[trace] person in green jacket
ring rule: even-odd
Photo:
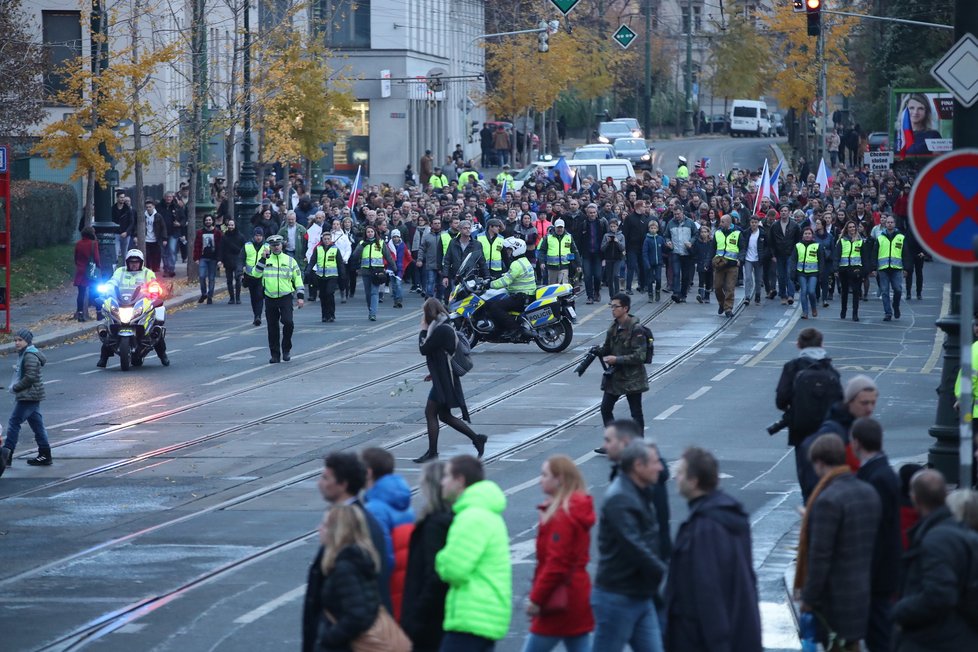
[[[22,424],[27,421],[33,431],[38,448],[38,455],[34,458],[28,459],[27,464],[34,466],[47,466],[52,464],[52,456],[47,433],[40,410],[40,402],[46,397],[41,371],[47,359],[33,344],[33,333],[27,329],[21,329],[15,335],[14,342],[18,357],[14,365],[14,372],[9,389],[15,398],[15,406],[7,426],[6,439],[0,452],[0,459],[4,468],[10,465],[17,445]]]
[[[506,505],[505,495],[495,483],[486,480],[481,462],[473,456],[463,455],[452,458],[446,468],[442,483],[442,491],[445,498],[453,503],[454,519],[449,530],[445,546],[435,557],[435,570],[449,588],[445,604],[444,634],[441,650],[464,650],[468,652],[490,651],[508,632],[511,615],[512,583],[508,531],[502,515]]]

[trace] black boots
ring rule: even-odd
[[[50,446],[39,446],[38,455],[34,458],[27,460],[27,464],[33,466],[48,466],[52,464],[53,460],[51,454]]]

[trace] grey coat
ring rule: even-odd
[[[45,397],[45,392],[40,370],[46,362],[46,357],[32,345],[20,352],[17,364],[15,366],[15,374],[16,378],[11,387],[11,392],[14,393],[17,401],[42,401]]]

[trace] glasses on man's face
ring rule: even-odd
[[[612,310],[620,309],[624,307],[620,304],[611,304],[610,306]]]

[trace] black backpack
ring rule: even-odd
[[[654,337],[652,331],[646,326],[639,323],[634,327],[633,334],[637,334],[640,333],[644,335],[646,339],[646,349],[645,353],[644,364],[651,364],[654,354]]]
[[[807,367],[799,371],[793,379],[789,426],[793,432],[805,435],[813,433],[819,428],[832,404],[841,399],[843,395],[839,376],[828,360],[814,361]]]
[[[471,355],[471,345],[467,337],[462,333],[455,331],[457,341],[456,350],[449,358],[452,369],[456,376],[461,377],[473,368],[474,364]]]

